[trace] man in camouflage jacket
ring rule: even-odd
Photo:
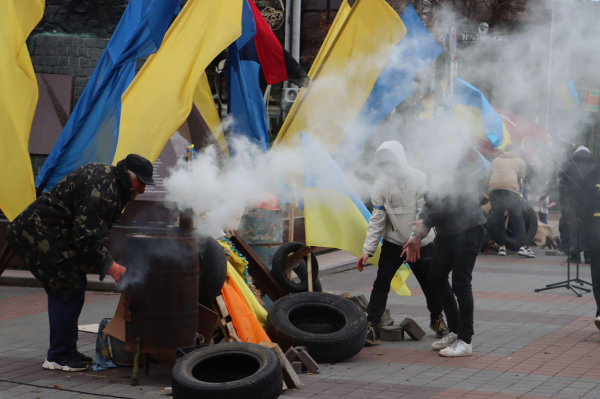
[[[154,184],[152,178],[152,163],[137,155],[131,154],[115,166],[100,164],[91,164],[79,168],[67,176],[49,191],[43,194],[19,215],[8,227],[7,238],[12,248],[30,269],[33,275],[43,284],[48,296],[50,327],[50,346],[44,368],[68,371],[85,370],[92,359],[77,351],[77,322],[84,302],[87,272],[110,274],[118,281],[126,270],[114,261],[104,245],[110,231],[128,203],[144,190],[146,184]]]

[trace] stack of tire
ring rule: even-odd
[[[527,245],[531,245],[537,232],[538,222],[537,214],[533,208],[523,200],[522,203],[522,213],[525,224],[526,232],[526,239]],[[510,232],[512,228],[510,217],[509,217],[507,228],[504,234],[506,235],[505,239],[506,247],[513,249],[518,249],[519,247],[516,240]],[[487,221],[486,228],[490,236],[494,241],[498,242],[497,233],[493,226],[496,222],[492,211],[487,215]]]

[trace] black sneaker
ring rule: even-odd
[[[84,371],[88,369],[89,365],[83,362],[77,358],[67,360],[63,361],[57,361],[53,362],[46,359],[43,365],[43,368],[49,370],[74,371]]]
[[[371,322],[368,323],[367,336],[365,346],[375,346],[380,344],[379,335],[379,328],[376,324],[374,325],[373,326]]]
[[[77,359],[84,363],[90,364],[94,362],[94,360],[90,357],[78,351],[77,350],[76,357]]]
[[[442,315],[438,315],[440,316],[434,321],[430,324],[430,328],[436,333],[436,337],[439,338],[443,338],[449,331],[447,326],[445,323]]]

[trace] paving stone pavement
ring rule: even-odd
[[[319,374],[300,376],[305,385],[300,390],[283,392],[281,398],[313,398],[320,399],[355,398],[600,398],[600,333],[593,325],[596,306],[592,294],[588,293],[579,298],[565,288],[535,294],[534,289],[562,280],[566,275],[565,256],[546,256],[536,248],[537,259],[521,259],[512,254],[504,258],[483,255],[478,258],[473,281],[475,297],[475,336],[473,342],[474,356],[454,359],[443,358],[429,348],[435,337],[428,328],[429,319],[424,296],[413,276],[409,280],[413,297],[399,297],[393,292],[389,294],[388,306],[397,324],[406,316],[415,319],[429,334],[421,341],[383,342],[380,346],[363,349],[357,356],[340,364],[323,364]],[[0,286],[0,398],[156,398],[170,383],[170,370],[154,363],[149,376],[140,375],[140,387],[129,386],[130,367],[96,372],[70,373],[47,371],[41,369],[48,343],[48,329],[45,294],[38,288]],[[367,267],[363,273],[353,270],[320,278],[325,291],[337,294],[345,291],[368,296],[376,273],[376,267]],[[96,323],[113,313],[119,297],[113,293],[88,292],[80,324]],[[93,356],[95,334],[80,333],[79,349]],[[581,265],[581,277],[590,281],[589,265]]]

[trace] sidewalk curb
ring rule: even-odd
[[[32,287],[39,288],[43,286],[36,278],[32,276],[0,276],[0,286]],[[118,291],[115,281],[92,281],[87,282],[86,290],[91,291]]]
[[[30,287],[41,288],[42,284],[32,275],[24,276],[10,276],[4,275],[0,277],[0,286]],[[356,269],[356,261],[352,260],[353,261],[344,262],[319,270],[319,276],[323,277],[351,270]],[[109,277],[108,275],[104,281],[92,280],[88,280],[86,290],[91,291],[114,291],[119,292],[116,283],[113,281],[109,281]]]
[[[356,260],[352,260],[352,261],[345,262],[331,266],[321,270],[319,270],[319,275],[320,277],[325,276],[327,276],[347,271],[354,269],[356,269]]]

